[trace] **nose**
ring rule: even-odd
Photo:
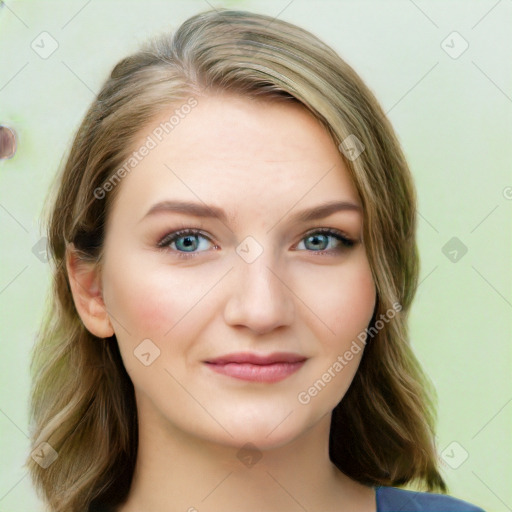
[[[294,309],[293,294],[282,269],[276,266],[270,255],[266,256],[267,252],[265,250],[254,262],[248,263],[242,259],[238,260],[234,270],[229,277],[231,281],[229,288],[229,296],[226,303],[224,316],[227,324],[233,326],[244,326],[259,334],[265,334],[281,326],[286,326],[292,323],[294,316]]]

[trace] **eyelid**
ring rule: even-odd
[[[354,242],[358,241],[352,237],[345,232],[336,228],[322,227],[314,228],[309,230],[302,236],[301,240],[313,234],[319,233],[328,234],[335,234],[349,242]]]
[[[186,227],[171,231],[164,235],[157,243],[157,247],[164,249],[166,249],[169,244],[180,238],[188,235],[193,236],[200,236],[208,240],[213,244],[214,243],[211,237],[206,233],[199,229],[195,228],[189,228]],[[176,252],[182,252],[181,250]],[[188,254],[193,254],[192,252]]]

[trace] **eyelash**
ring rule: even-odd
[[[341,231],[331,228],[317,228],[306,233],[300,241],[301,242],[311,236],[317,234],[330,235],[342,243],[341,247],[321,251],[305,250],[316,255],[333,255],[333,253],[339,253],[346,249],[350,249],[355,245],[355,241],[345,235]],[[200,235],[213,243],[211,240],[206,234],[199,230],[191,228],[186,228],[166,234],[157,244],[157,247],[165,251],[169,250],[169,245],[180,238],[191,235]],[[192,258],[204,251],[194,252],[189,253],[173,249],[172,250],[179,257],[187,259]]]

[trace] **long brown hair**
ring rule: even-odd
[[[137,415],[133,385],[123,365],[116,341],[99,340],[84,327],[74,305],[65,264],[66,243],[73,243],[83,258],[101,264],[105,220],[121,184],[99,198],[98,193],[125,164],[136,137],[164,108],[206,95],[211,91],[223,91],[263,100],[300,102],[325,126],[344,158],[363,205],[365,246],[377,291],[377,304],[369,329],[373,329],[355,377],[344,398],[333,411],[330,435],[330,458],[349,477],[368,485],[400,485],[412,482],[429,490],[448,490],[439,471],[434,436],[434,391],[408,344],[407,317],[418,283],[419,262],[416,244],[416,196],[408,166],[392,128],[373,94],[349,65],[335,51],[307,31],[284,21],[249,12],[220,9],[195,15],[184,22],[174,34],[159,35],[139,51],[118,63],[94,100],[78,130],[57,180],[48,221],[48,248],[54,279],[46,316],[34,349],[32,365],[31,436],[34,452],[26,459],[34,484],[55,512],[85,512],[93,502],[115,506],[127,498],[137,454]],[[345,140],[354,136],[363,150],[356,159],[343,151]],[[397,303],[401,306],[390,322],[379,320]],[[36,454],[47,461],[42,465]]]

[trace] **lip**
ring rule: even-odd
[[[277,363],[294,363],[307,360],[307,358],[296,353],[284,352],[276,352],[268,354],[260,354],[252,352],[240,352],[229,354],[205,361],[205,362],[215,364],[240,363],[247,363],[255,365],[267,365]]]
[[[295,353],[277,352],[266,355],[254,353],[233,353],[209,360],[204,362],[213,371],[234,378],[247,381],[271,383],[281,381],[299,370],[308,358]]]

